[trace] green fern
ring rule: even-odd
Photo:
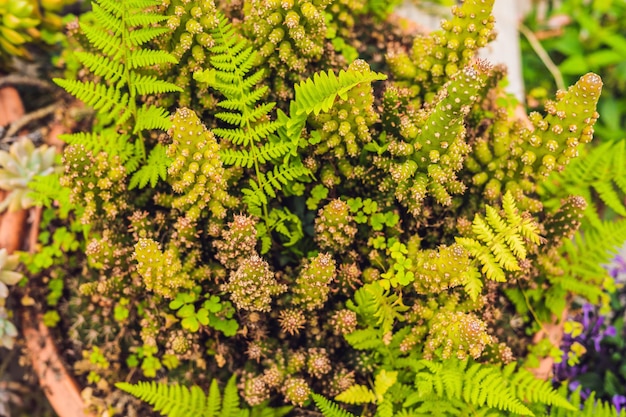
[[[403,304],[401,296],[396,293],[384,289],[378,281],[366,284],[356,291],[354,297],[354,301],[350,300],[347,303],[347,307],[355,312],[366,321],[368,325],[379,328],[382,334],[386,334],[390,332],[396,322],[402,322],[406,320],[403,314],[409,308]]]
[[[54,78],[54,82],[95,110],[103,133],[63,135],[62,138],[70,143],[80,142],[93,152],[105,151],[111,155],[120,155],[127,170],[132,173],[145,164],[131,179],[130,189],[138,186],[143,189],[149,182],[154,188],[159,178],[164,179],[164,155],[162,147],[156,146],[147,158],[142,131],[154,129],[166,130],[170,127],[169,114],[166,110],[154,105],[140,104],[141,96],[183,91],[180,87],[160,79],[142,70],[155,66],[177,62],[175,58],[165,51],[149,49],[145,45],[168,30],[154,26],[168,18],[149,9],[161,3],[155,0],[132,0],[121,2],[113,0],[98,0],[91,3],[94,25],[81,23],[81,29],[96,52],[77,52],[76,57],[93,75],[102,79],[95,82]],[[124,132],[134,132],[132,137]]]
[[[188,417],[192,416],[215,417],[239,417],[241,413],[235,375],[229,379],[226,385],[222,397],[216,379],[211,384],[207,396],[199,386],[194,386],[190,389],[184,386],[150,382],[140,382],[135,385],[123,382],[117,383],[116,387],[136,397],[150,405],[164,416],[173,417]]]
[[[343,409],[338,405],[332,401],[318,394],[314,393],[312,395],[313,400],[325,417],[355,417],[353,414]]]
[[[622,409],[619,413],[614,405],[601,401],[596,400],[595,396],[595,392],[593,392],[583,401],[581,398],[581,392],[582,386],[580,386],[570,395],[570,403],[574,406],[574,410],[553,407],[544,415],[547,417],[622,417],[626,416],[626,410]],[[568,389],[566,384],[564,384],[559,391],[563,394],[566,394]]]
[[[584,233],[578,232],[572,240],[565,241],[563,245],[564,256],[557,265],[564,271],[562,275],[550,278],[553,284],[557,284],[588,299],[592,303],[599,302],[604,295],[604,285],[609,276],[607,272],[602,265],[608,263],[626,239],[626,220],[610,222],[602,222],[595,228]]]
[[[542,242],[537,225],[529,218],[520,215],[511,192],[507,192],[503,199],[503,205],[504,217],[501,216],[495,208],[487,205],[485,219],[478,213],[474,219],[472,228],[475,238],[457,237],[456,241],[470,252],[470,253],[482,267],[482,272],[488,279],[499,282],[506,282],[506,272],[520,271],[519,261],[526,259],[528,242],[537,245]],[[477,280],[472,278],[470,295],[477,293]]]
[[[546,200],[545,207],[554,208],[559,206],[561,199],[569,195],[580,195],[584,197],[588,204],[584,217],[591,223],[592,227],[601,227],[601,220],[600,211],[595,201],[599,200],[607,207],[620,216],[626,217],[626,206],[623,199],[626,194],[626,167],[623,162],[626,157],[626,140],[604,142],[591,150],[584,157],[574,159],[563,172],[553,175],[543,183],[540,192],[553,198]]]
[[[481,364],[468,360],[451,359],[442,362],[420,361],[422,368],[417,371],[415,381],[416,392],[410,395],[404,403],[404,407],[410,407],[422,403],[444,400],[451,400],[462,401],[468,405],[481,408],[485,407],[522,415],[535,415],[524,403],[537,403],[570,410],[576,409],[568,401],[554,390],[549,382],[535,379],[528,371],[522,370],[515,371],[516,367],[514,363],[508,365],[503,369],[497,366]]]

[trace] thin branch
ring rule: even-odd
[[[53,113],[57,109],[60,104],[56,102],[45,107],[38,109],[23,116],[11,124],[6,132],[6,136],[11,137],[15,135],[24,127],[34,121],[40,119],[44,118],[48,116]]]
[[[50,83],[40,79],[34,77],[30,77],[16,74],[11,74],[0,78],[0,88],[9,85],[15,86],[18,85],[24,85],[38,87],[42,89],[50,90],[56,88],[56,86]]]
[[[552,60],[535,35],[529,28],[522,24],[519,25],[519,30],[526,38],[537,55],[554,78],[557,88],[564,91],[566,89],[564,81],[561,73],[556,65]]]

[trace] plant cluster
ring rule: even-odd
[[[601,141],[625,138],[624,128],[626,121],[626,101],[623,96],[626,91],[626,42],[624,38],[626,34],[626,5],[621,1],[591,2],[580,0],[571,0],[562,3],[548,2],[548,8],[541,12],[536,8],[526,19],[529,38],[522,43],[524,64],[524,79],[531,97],[541,100],[561,85],[570,82],[588,71],[593,71],[601,76],[606,86],[598,105],[599,112],[603,115],[596,127],[596,135]],[[547,55],[541,60],[541,50]]]
[[[17,337],[17,330],[14,324],[9,320],[11,311],[6,308],[6,301],[9,295],[9,290],[8,286],[17,284],[24,276],[20,273],[15,271],[19,263],[19,259],[18,255],[9,255],[4,248],[0,250],[0,347],[12,349],[16,335]]]
[[[269,1],[226,2],[177,0],[93,0],[92,12],[79,18],[85,44],[75,55],[87,70],[55,82],[93,108],[93,129],[64,136],[63,173],[35,185],[40,201],[65,207],[64,234],[43,236],[66,247],[63,256],[52,256],[54,266],[34,268],[36,276],[62,280],[50,288],[49,304],[59,306],[60,320],[79,354],[73,367],[106,397],[117,380],[157,378],[189,385],[236,377],[239,394],[248,405],[263,410],[271,400],[306,408],[314,402],[329,417],[349,415],[326,397],[362,410],[363,416],[424,415],[461,415],[471,408],[478,414],[543,415],[578,411],[550,382],[538,380],[523,364],[533,334],[562,313],[574,295],[601,303],[613,287],[607,271],[589,266],[588,259],[607,262],[615,241],[623,240],[626,222],[601,223],[603,236],[578,233],[591,200],[543,185],[554,172],[566,172],[592,138],[602,81],[593,72],[585,75],[524,121],[512,117],[515,104],[501,88],[505,70],[474,58],[476,50],[494,38],[491,0],[466,0],[438,30],[405,43],[403,36],[388,40],[373,71],[367,61],[375,61],[366,42],[338,32],[339,22],[354,24],[379,20],[392,2]],[[182,409],[204,410],[205,398],[194,389],[120,385],[173,416]],[[211,383],[207,415],[219,414],[218,385]],[[232,407],[234,379],[229,380],[227,401]],[[522,319],[521,327],[511,325],[513,315]],[[360,56],[348,63],[346,53]]]
[[[30,53],[26,47],[28,43],[42,40],[51,44],[55,43],[59,40],[57,36],[62,26],[62,19],[58,13],[67,5],[75,3],[75,0],[2,0],[0,4],[0,69],[8,66],[12,57],[30,57]]]

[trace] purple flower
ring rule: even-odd
[[[618,415],[619,415],[622,409],[626,408],[626,396],[620,395],[614,395],[612,398],[612,403],[615,407]]]
[[[609,264],[603,265],[610,275],[612,277],[615,279],[616,283],[626,283],[626,244],[619,249],[617,254],[612,260]]]

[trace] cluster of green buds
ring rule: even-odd
[[[169,17],[165,25],[168,30],[168,34],[159,39],[164,48],[176,58],[178,63],[167,69],[166,73],[171,77],[168,81],[180,86],[188,86],[177,97],[177,106],[192,106],[198,99],[202,108],[211,108],[215,102],[207,87],[200,84],[196,84],[193,78],[193,73],[208,68],[208,49],[214,45],[214,40],[211,33],[218,25],[217,10],[214,0],[191,1],[187,0],[164,0],[162,5],[164,9],[163,14]],[[192,96],[194,90],[196,94]]]
[[[293,303],[309,311],[315,310],[321,308],[327,300],[330,292],[330,284],[336,277],[336,265],[334,260],[330,254],[326,253],[321,253],[305,264],[297,278],[293,292]]]
[[[427,195],[432,196],[436,202],[444,206],[451,206],[453,195],[462,194],[466,188],[465,184],[457,178],[457,173],[463,168],[465,160],[471,149],[466,139],[465,119],[474,104],[482,97],[484,93],[502,74],[481,61],[476,61],[450,77],[450,81],[445,84],[434,99],[434,105],[412,116],[408,114],[400,119],[399,133],[403,139],[389,143],[388,150],[393,159],[385,157],[375,157],[375,164],[389,171],[390,175],[388,187],[394,188],[396,197],[415,216],[421,212],[423,202]]]
[[[494,25],[494,17],[490,14],[495,0],[465,0],[462,5],[452,8],[453,18],[442,22],[442,29],[415,39],[410,55],[401,53],[388,57],[388,62],[393,73],[398,80],[398,85],[409,89],[414,97],[420,95],[430,102],[430,97],[425,97],[429,93],[434,93],[452,76],[468,65],[474,57],[477,50],[486,45],[495,38]]]
[[[427,360],[436,357],[443,359],[455,357],[462,360],[471,357],[475,359],[479,358],[482,354],[486,347],[494,342],[493,338],[488,334],[486,323],[479,319],[475,314],[456,311],[443,310],[435,314],[430,323],[430,330],[426,339],[424,350],[424,356]]]
[[[245,19],[243,26],[244,32],[253,43],[260,59],[259,64],[266,64],[270,70],[270,79],[275,80],[274,91],[284,98],[290,98],[292,93],[289,83],[300,81],[300,76],[306,73],[311,67],[311,63],[320,60],[324,53],[327,32],[325,13],[329,0],[248,0],[244,2]]]
[[[215,257],[224,267],[232,270],[237,268],[242,260],[247,257],[256,252],[257,238],[257,232],[256,228],[257,222],[254,218],[243,215],[235,215],[232,221],[227,224],[227,227],[222,230],[221,239],[213,242],[213,246],[217,251]]]
[[[161,251],[157,242],[151,239],[141,238],[135,245],[135,258],[137,262],[137,269],[142,278],[146,289],[167,298],[173,298],[183,289],[189,289],[193,287],[194,281],[184,266],[181,260],[178,252],[175,248],[169,247],[164,251]]]
[[[61,167],[55,163],[56,152],[55,148],[44,145],[37,147],[28,139],[24,137],[11,145],[8,152],[4,151],[0,151],[0,189],[8,191],[8,193],[0,204],[0,211],[8,210],[13,211],[29,208],[33,202],[29,195],[30,191],[28,185],[35,176],[46,176],[59,171]]]
[[[179,108],[172,117],[172,125],[168,132],[172,139],[172,143],[166,149],[167,156],[173,159],[168,169],[168,180],[177,196],[172,200],[172,207],[186,213],[186,217],[193,221],[197,220],[205,209],[209,210],[213,216],[220,219],[226,216],[225,206],[230,203],[231,198],[226,191],[227,187],[225,171],[219,158],[219,146],[212,132],[208,131],[194,112],[187,108]]]
[[[129,203],[126,197],[127,193],[126,181],[127,173],[118,155],[111,156],[102,150],[95,155],[81,144],[65,147],[63,157],[63,164],[65,171],[60,180],[61,185],[71,190],[70,201],[74,206],[78,208],[79,222],[86,226],[93,226],[99,222],[104,222],[116,220],[128,209]],[[110,228],[104,225],[103,229]]]
[[[241,261],[239,268],[231,273],[226,284],[223,286],[223,290],[229,293],[231,299],[237,308],[250,311],[269,312],[271,308],[272,297],[279,295],[287,290],[286,285],[278,282],[267,261],[255,253]]]
[[[75,2],[77,0],[0,0],[0,61],[6,61],[10,56],[29,57],[28,52],[24,46],[28,43],[41,38],[41,29],[59,31],[62,25],[61,18],[54,13],[61,10],[64,6]]]
[[[350,208],[347,203],[339,199],[333,199],[319,211],[315,223],[315,230],[316,234],[315,238],[321,249],[337,252],[341,252],[347,250],[352,244],[357,231],[356,224],[350,212]]]
[[[454,244],[449,246],[442,245],[436,250],[418,250],[413,269],[415,277],[414,286],[418,294],[426,294],[439,293],[448,289],[459,286],[464,284],[464,279],[472,267],[472,263],[468,251],[458,244]]]
[[[528,128],[509,122],[505,111],[496,112],[494,121],[489,132],[475,143],[473,154],[467,158],[466,166],[472,175],[472,182],[476,192],[481,192],[487,201],[497,201],[507,191],[511,191],[519,203],[520,208],[536,212],[542,209],[541,203],[532,197],[536,190],[536,185],[546,178],[551,172],[563,170],[570,160],[578,155],[579,146],[590,141],[593,134],[593,127],[598,117],[595,109],[602,87],[602,82],[599,76],[589,73],[580,78],[578,82],[566,91],[558,91],[556,101],[546,103],[547,116],[543,116],[536,112],[529,114],[532,127]]]

